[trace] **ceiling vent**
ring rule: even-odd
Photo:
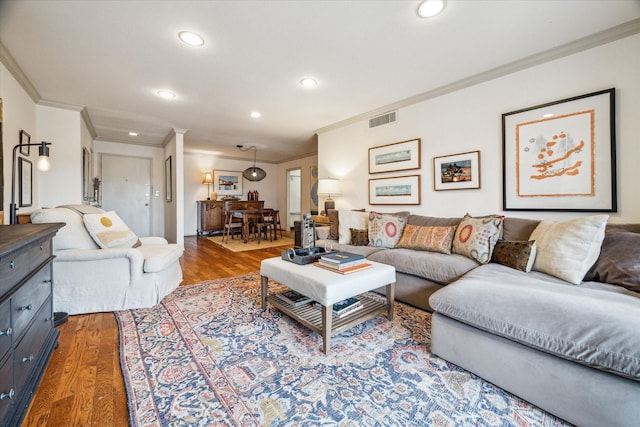
[[[369,119],[369,128],[373,128],[379,126],[384,125],[395,122],[397,119],[397,111],[392,111]]]

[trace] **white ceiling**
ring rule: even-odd
[[[449,0],[443,14],[427,20],[416,17],[418,1],[331,1],[327,0],[265,1],[118,1],[104,0],[66,1],[0,0],[0,39],[6,54],[34,87],[37,101],[85,107],[99,140],[161,145],[173,128],[186,129],[185,148],[239,158],[252,158],[253,152],[240,152],[235,144],[258,146],[258,160],[278,162],[317,152],[315,130],[358,117],[366,117],[401,101],[437,91],[514,64],[626,23],[639,30],[640,0],[513,0],[509,1]],[[187,47],[178,40],[177,34],[185,29],[201,34],[206,42],[202,48]],[[314,90],[304,89],[297,82],[308,75],[320,82]],[[154,94],[158,89],[170,89],[178,95],[174,100],[162,100]],[[261,111],[261,119],[249,118],[252,111]],[[127,135],[131,130],[140,133],[136,138]]]

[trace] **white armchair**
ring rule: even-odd
[[[168,294],[178,287],[183,278],[179,259],[185,249],[180,245],[170,244],[163,238],[157,237],[140,237],[141,246],[134,248],[113,248],[101,249],[94,241],[85,227],[82,216],[85,214],[105,212],[101,209],[85,205],[70,205],[47,209],[39,209],[31,214],[32,223],[66,222],[53,240],[53,253],[56,257],[53,262],[53,303],[54,311],[76,314],[151,307],[157,304]]]

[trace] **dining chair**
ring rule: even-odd
[[[262,209],[256,220],[253,224],[253,231],[257,234],[258,242],[259,243],[264,232],[265,241],[268,235],[269,241],[273,241],[273,238],[275,234],[274,209]]]
[[[233,216],[233,211],[239,210],[244,208],[244,205],[242,203],[230,201],[226,201],[224,209],[225,217],[224,221],[223,242],[227,244],[229,235],[231,235],[232,239],[234,234],[240,233],[241,237],[243,237],[243,222],[242,218],[238,218]]]

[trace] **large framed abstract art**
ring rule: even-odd
[[[503,140],[503,210],[521,210],[613,212],[617,212],[616,186],[615,122],[615,88],[604,90],[502,114]]]

